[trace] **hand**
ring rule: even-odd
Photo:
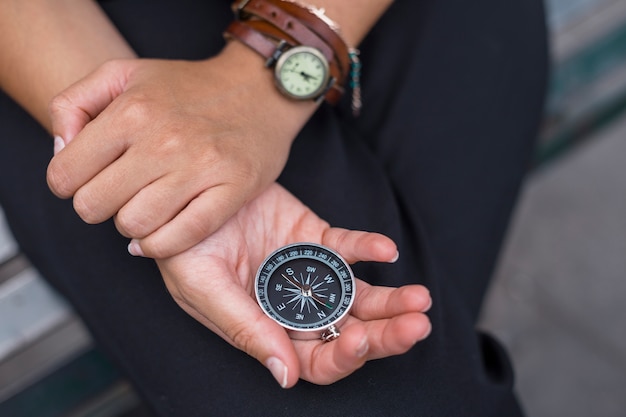
[[[356,298],[348,320],[342,325],[341,335],[337,340],[327,343],[317,340],[291,340],[284,329],[264,314],[254,298],[253,286],[256,270],[266,256],[280,246],[301,241],[320,243],[336,250],[350,263],[361,261],[393,262],[397,256],[396,246],[390,239],[380,234],[332,228],[281,186],[273,184],[261,195],[246,205],[214,234],[185,252],[167,259],[157,260],[168,289],[178,304],[193,317],[234,346],[246,352],[268,367],[283,388],[292,387],[300,378],[316,384],[329,384],[350,374],[369,360],[403,353],[430,333],[430,322],[425,314],[431,303],[428,291],[420,285],[412,285],[399,288],[375,287],[357,279]]]
[[[232,42],[215,58],[198,62],[130,59],[111,61],[63,92],[51,102],[50,112],[57,153],[48,168],[48,182],[53,192],[63,198],[74,197],[74,209],[87,223],[99,223],[115,215],[116,228],[124,235],[135,239],[133,247],[137,254],[153,257],[167,257],[189,248],[217,229],[237,210],[275,180],[284,166],[291,142],[316,108],[313,102],[294,102],[280,95],[273,84],[271,73],[263,65],[261,57],[242,45]]]

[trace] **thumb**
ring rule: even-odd
[[[185,284],[168,279],[168,269],[161,266],[168,260],[158,260],[165,282],[179,305],[189,314],[230,344],[250,355],[266,366],[281,387],[288,388],[296,384],[300,376],[300,363],[292,341],[285,330],[262,312],[258,304],[245,290],[242,286],[235,284],[226,271],[218,271],[200,282],[193,280]]]
[[[399,256],[397,247],[394,241],[383,234],[361,231],[357,231],[334,227],[325,231],[321,243],[334,249],[342,255],[346,260],[350,264],[361,261],[387,262],[392,263],[396,261]]]
[[[124,91],[127,83],[129,71],[133,65],[134,60],[116,60],[107,62],[85,77],[72,85],[54,97],[50,103],[48,110],[51,122],[52,132],[55,138],[55,153],[71,142],[76,135],[117,97]]]
[[[275,379],[283,389],[294,386],[300,378],[300,363],[292,341],[285,330],[262,312],[256,302],[243,291],[240,292],[222,295],[218,304],[197,306],[203,317],[211,317],[212,324],[218,329],[212,329],[224,339],[239,349],[244,351],[267,367]]]

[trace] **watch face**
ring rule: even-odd
[[[315,48],[303,46],[296,46],[284,52],[277,61],[275,69],[275,75],[277,84],[280,90],[290,97],[298,99],[309,99],[317,97],[324,92],[328,84],[329,76],[329,67],[326,58]]]
[[[261,265],[257,273],[255,284],[255,290],[258,302],[266,314],[287,329],[298,331],[293,337],[308,338],[319,337],[320,333],[331,326],[338,325],[347,314],[353,302],[355,285],[353,274],[348,264],[335,252],[320,245],[308,243],[298,243],[281,248],[270,255]]]

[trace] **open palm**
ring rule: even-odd
[[[157,262],[170,292],[181,308],[225,340],[254,357],[268,367],[282,387],[291,387],[301,378],[316,384],[329,384],[351,374],[368,360],[404,353],[418,341],[427,336],[430,330],[430,322],[425,314],[431,303],[428,291],[420,285],[412,285],[399,288],[376,287],[357,279],[356,298],[348,320],[343,324],[341,337],[329,344],[319,340],[291,340],[284,329],[264,314],[254,298],[253,283],[256,270],[266,256],[279,247],[291,243],[304,241],[323,244],[337,251],[350,263],[361,261],[393,262],[397,256],[396,246],[390,239],[380,234],[333,228],[278,184],[273,184],[267,191],[246,205],[215,233],[187,251]]]

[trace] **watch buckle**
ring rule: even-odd
[[[233,11],[234,11],[237,18],[237,19],[241,20],[244,16],[244,12],[243,10],[249,2],[251,0],[242,0],[238,3],[233,5]]]

